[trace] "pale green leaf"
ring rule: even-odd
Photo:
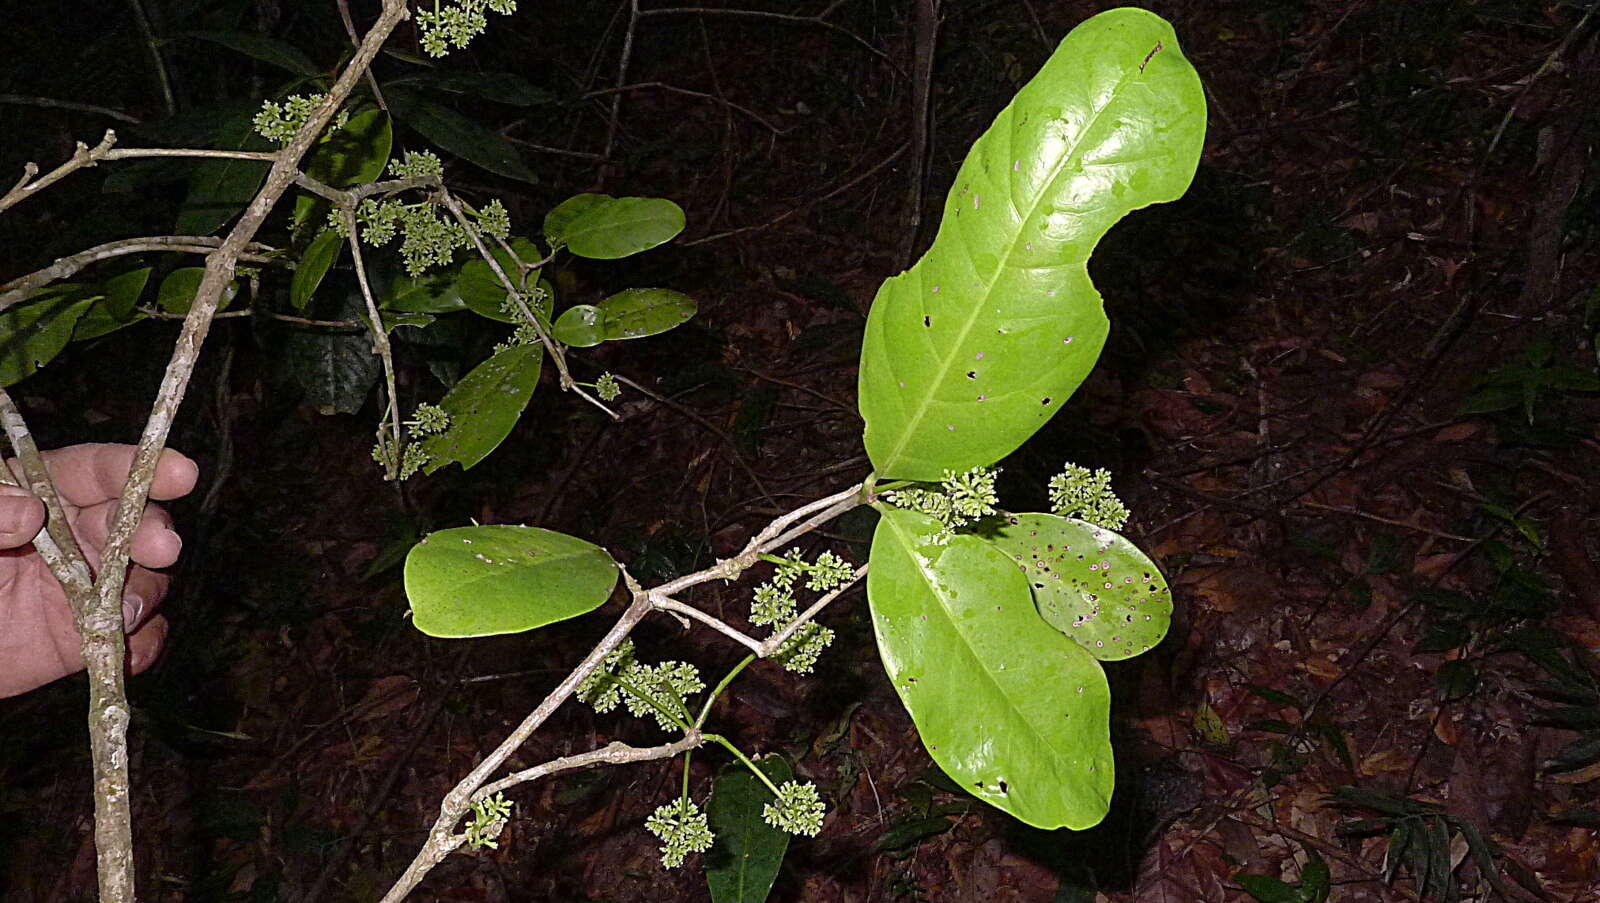
[[[873,540],[867,590],[880,654],[890,681],[911,715],[925,746],[942,769],[968,792],[1035,827],[1083,829],[1100,822],[1107,812],[1114,779],[1109,730],[1109,689],[1100,665],[1089,653],[1044,622],[1035,610],[1024,574],[996,547],[972,535],[956,535],[943,546],[934,541],[941,529],[931,517],[885,506]]]
[[[540,528],[501,525],[451,528],[425,536],[407,555],[403,577],[416,628],[427,635],[445,638],[476,637],[520,632],[575,617],[599,607],[609,596],[620,574],[615,562],[605,550],[583,540]]]
[[[552,335],[556,340],[573,347],[590,347],[601,343],[606,338],[605,317],[600,308],[592,305],[575,305],[562,312],[553,325]]]
[[[1045,620],[1102,661],[1115,661],[1138,655],[1158,644],[1168,630],[1172,609],[1170,588],[1155,565],[1131,541],[1114,532],[1080,520],[1041,513],[1013,514],[991,539],[995,545],[1017,563],[1027,577],[1037,608]]]
[[[859,374],[859,393],[868,453],[880,478],[937,480],[947,471],[992,464],[1012,451],[1048,420],[1083,380],[1098,356],[1109,328],[1086,264],[1099,238],[1130,210],[1182,196],[1192,178],[1204,136],[1205,104],[1199,79],[1180,51],[1171,26],[1152,13],[1126,8],[1102,13],[1077,27],[971,149],[949,193],[939,231],[931,249],[912,269],[883,283],[868,317]]]

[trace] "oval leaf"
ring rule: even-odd
[[[1099,663],[1083,649],[1043,622],[1033,606],[1024,576],[1000,550],[975,536],[957,534],[945,546],[934,543],[939,526],[926,515],[885,507],[874,536],[867,589],[881,660],[933,759],[965,790],[1035,827],[1083,829],[1101,822],[1107,810],[1114,780],[1109,730],[1109,688]]]
[[[148,281],[153,268],[143,267],[108,278],[98,287],[104,297],[86,309],[75,325],[72,337],[73,341],[82,341],[106,335],[144,318],[144,314],[134,308]]]
[[[655,335],[669,330],[689,320],[696,313],[697,305],[693,298],[673,290],[654,288],[636,288],[622,291],[603,300],[598,306],[604,317],[604,339],[609,340],[632,339]]]
[[[605,317],[601,308],[591,305],[574,305],[562,313],[553,324],[552,336],[557,340],[569,346],[582,348],[596,345],[605,340]]]
[[[719,776],[714,783],[712,797],[707,807],[708,823],[717,840],[704,861],[705,875],[713,903],[762,903],[767,899],[780,868],[789,843],[789,833],[768,824],[762,816],[763,807],[773,801],[772,793],[746,768],[738,766]],[[774,784],[780,785],[793,779],[792,769],[780,755],[770,755],[755,762]]]
[[[481,363],[460,380],[439,404],[450,415],[450,426],[444,433],[430,436],[421,441],[429,462],[422,469],[431,473],[451,462],[459,462],[464,469],[469,469],[493,451],[514,427],[537,384],[542,362],[542,348],[537,345],[521,345],[498,353]]]
[[[425,536],[407,555],[404,571],[405,587],[417,629],[431,636],[445,638],[476,637],[520,632],[585,614],[606,602],[618,578],[617,564],[604,549],[577,538],[539,528],[493,525],[448,529]]]
[[[269,168],[267,161],[231,159],[207,159],[196,165],[190,177],[188,191],[174,228],[177,234],[208,235],[238,215],[254,197],[265,178]],[[254,109],[237,113],[223,121],[215,133],[206,137],[214,148],[224,150],[269,151],[274,149],[273,145],[255,133],[253,126]]]
[[[1085,265],[1099,238],[1130,210],[1180,197],[1191,181],[1204,135],[1205,105],[1200,83],[1165,20],[1138,9],[1118,9],[1096,16],[1075,29],[972,148],[949,194],[940,230],[930,250],[912,269],[883,283],[868,315],[859,374],[859,396],[868,453],[879,477],[936,481],[946,471],[991,464],[1015,449],[1051,417],[1084,378],[1098,356],[1109,327]]]
[[[604,199],[590,204],[580,213],[563,223],[558,222],[557,235],[574,255],[594,259],[618,259],[653,248],[677,236],[685,226],[685,214],[675,202],[660,198],[624,197]],[[554,241],[559,239],[550,235],[548,215],[545,234]]]
[[[991,539],[998,548],[1017,563],[1027,578],[1038,610],[1043,619],[1102,661],[1122,660],[1148,651],[1166,635],[1172,613],[1171,591],[1156,565],[1133,543],[1117,533],[1080,520],[1041,513],[1014,514]]]
[[[439,147],[496,174],[531,183],[537,182],[537,178],[510,143],[499,134],[446,107],[428,100],[415,93],[396,88],[385,93],[395,116]]]
[[[392,150],[393,130],[389,117],[380,110],[367,110],[351,116],[343,127],[324,134],[313,147],[307,158],[304,169],[307,174],[330,186],[343,187],[378,180],[387,164]],[[321,196],[305,193],[296,197],[293,218],[293,231],[298,238],[305,230],[323,225],[331,208],[330,202]]]
[[[614,201],[614,197],[605,194],[591,193],[582,193],[569,198],[547,212],[543,225],[543,230],[547,240],[553,243],[566,243],[565,232],[568,225],[593,208]]]
[[[330,267],[336,262],[344,245],[344,239],[335,231],[330,229],[322,232],[309,244],[295,269],[290,286],[290,304],[297,310],[304,310],[318,289]]]

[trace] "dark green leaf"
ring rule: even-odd
[[[290,286],[290,305],[297,310],[303,310],[314,296],[330,267],[336,262],[346,242],[336,231],[330,229],[322,232],[309,244],[294,271]]]
[[[704,868],[713,903],[763,903],[767,898],[781,866],[789,841],[789,833],[765,823],[762,813],[764,806],[772,802],[772,794],[762,782],[741,765],[731,768],[716,779],[707,811],[709,826],[716,836],[715,844],[704,860]],[[793,779],[792,771],[781,756],[773,755],[755,761],[770,780],[778,785]]]
[[[207,159],[197,165],[190,178],[188,191],[174,228],[178,234],[208,235],[238,215],[254,197],[268,173],[269,165],[266,161],[229,159]],[[254,112],[239,113],[224,123],[215,134],[211,146],[223,150],[266,151],[274,149],[272,145],[253,131]]]
[[[359,412],[381,372],[381,361],[372,351],[372,336],[364,329],[336,330],[318,327],[287,327],[281,356],[287,372],[306,391],[306,400],[325,414]],[[330,310],[331,317],[338,319],[357,319],[365,309],[358,292],[348,290]]]
[[[191,37],[220,45],[301,76],[314,77],[322,74],[321,70],[303,53],[293,45],[255,33],[226,31],[192,31],[181,33],[179,37]]]
[[[10,386],[31,375],[61,352],[72,338],[75,324],[95,300],[85,287],[71,284],[51,287],[22,302],[0,312],[0,387]]]
[[[392,111],[397,118],[439,147],[496,174],[530,183],[537,183],[537,178],[510,143],[497,133],[454,111],[412,92],[397,88],[385,93]]]
[[[100,284],[99,291],[105,296],[87,309],[77,322],[73,334],[73,341],[82,341],[106,335],[145,317],[134,309],[152,271],[152,267],[143,267],[109,278]]]
[[[392,125],[387,115],[380,110],[369,110],[352,115],[343,127],[324,134],[309,153],[303,168],[308,175],[329,186],[344,187],[376,180],[381,176],[390,156],[392,147]],[[322,228],[331,209],[331,203],[318,195],[302,194],[296,198],[293,220],[295,235],[300,238],[307,227]]]
[[[1254,899],[1266,903],[1302,903],[1299,890],[1277,878],[1264,875],[1239,872],[1233,875],[1233,880]]]
[[[1424,634],[1418,641],[1413,651],[1427,653],[1441,653],[1465,646],[1471,638],[1471,632],[1466,624],[1457,620],[1436,619],[1426,624]]]
[[[1258,684],[1248,683],[1244,688],[1251,694],[1278,704],[1292,707],[1298,710],[1303,710],[1304,706],[1297,698],[1285,692]]]
[[[559,99],[551,92],[533,85],[519,75],[503,72],[444,71],[426,74],[404,81],[434,90],[471,96],[513,106],[525,107],[556,104]]]
[[[898,853],[903,852],[930,838],[948,832],[958,823],[947,816],[931,816],[894,823],[883,832],[873,846],[873,851],[877,853]]]
[[[514,427],[537,384],[542,360],[542,347],[535,345],[521,345],[502,351],[480,364],[459,381],[439,404],[450,415],[450,427],[445,433],[427,437],[421,444],[430,461],[424,466],[424,472],[431,473],[451,462],[459,462],[464,469],[469,469],[493,451]]]
[[[584,540],[540,528],[494,525],[446,529],[426,536],[408,554],[403,577],[416,628],[425,634],[443,638],[477,637],[521,632],[588,613],[606,602],[620,574],[615,562],[606,551]]]
[[[1557,773],[1576,770],[1600,761],[1600,731],[1586,734],[1565,746],[1543,764],[1543,770],[1548,773]]]
[[[1300,893],[1303,903],[1325,903],[1331,891],[1331,876],[1329,868],[1326,863],[1314,849],[1305,847],[1310,860],[1302,871]]]

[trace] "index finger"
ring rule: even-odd
[[[81,508],[120,497],[136,450],[134,446],[121,444],[87,443],[46,452],[44,456],[58,491],[66,501]],[[158,463],[150,495],[152,499],[167,500],[180,497],[193,490],[198,478],[198,466],[185,455],[170,448],[164,449]]]

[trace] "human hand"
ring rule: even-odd
[[[0,483],[0,697],[19,694],[83,669],[79,637],[64,591],[31,543],[46,519],[43,504],[24,489]],[[43,453],[75,536],[92,569],[98,570],[101,551],[135,451],[133,445],[83,444]],[[131,545],[131,562],[124,587],[123,616],[128,637],[127,662],[131,673],[142,671],[156,659],[168,631],[167,619],[153,613],[168,589],[170,578],[150,569],[168,567],[176,561],[183,545],[165,509],[149,504]],[[159,461],[149,497],[164,501],[181,497],[195,488],[199,467],[183,454],[167,448]]]

